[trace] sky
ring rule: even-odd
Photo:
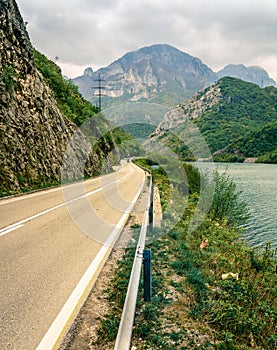
[[[154,44],[169,44],[191,55],[199,58],[214,71],[218,71],[228,64],[243,64],[247,66],[256,65],[266,69],[272,79],[277,80],[277,0],[233,0],[229,1],[219,0],[38,0],[16,0],[24,20],[27,24],[27,29],[33,46],[49,58],[55,60],[62,69],[63,74],[71,78],[82,75],[85,67],[92,67],[94,71],[101,67],[105,67],[128,52]]]

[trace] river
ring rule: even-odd
[[[238,163],[210,163],[197,163],[199,169],[207,170],[215,167],[222,171],[226,170],[227,172],[236,184],[238,189],[242,191],[241,197],[247,202],[251,215],[248,223],[245,227],[244,235],[251,246],[264,246],[266,242],[271,242],[273,247],[277,247],[277,165],[275,164]]]

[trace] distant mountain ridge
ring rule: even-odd
[[[227,76],[238,78],[247,82],[251,82],[257,84],[261,87],[270,86],[270,85],[275,86],[276,86],[276,82],[271,78],[270,78],[268,74],[265,70],[260,67],[256,66],[252,66],[246,67],[245,65],[241,64],[229,64],[221,70],[217,72],[217,75],[219,79]]]
[[[73,79],[73,83],[78,86],[81,93],[85,98],[95,104],[97,103],[97,97],[92,95],[97,92],[97,80],[99,76],[103,80],[102,85],[107,96],[103,98],[104,109],[112,105],[129,102],[148,102],[165,104],[170,106],[174,106],[179,103],[189,98],[199,91],[210,85],[222,77],[227,76],[236,77],[249,82],[255,83],[262,87],[270,85],[276,86],[276,82],[270,78],[267,72],[263,69],[259,67],[246,67],[243,65],[228,65],[216,73],[199,59],[166,44],[157,44],[150,46],[144,47],[136,51],[129,52],[106,67],[98,69],[95,73],[90,66],[85,70],[83,75]]]

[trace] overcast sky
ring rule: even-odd
[[[61,67],[64,74],[70,77],[75,77],[83,74],[84,68],[91,66],[94,70],[106,66],[126,53],[152,44],[161,43],[169,44],[191,55],[199,58],[212,69],[216,71],[231,63],[242,63],[246,65],[258,65],[267,70],[270,76],[277,82],[277,0],[232,0],[228,1],[218,0],[17,0],[24,21],[28,22],[27,28],[33,45],[48,57],[52,59],[59,57],[57,62]]]

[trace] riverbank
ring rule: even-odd
[[[131,350],[148,349],[158,350],[186,349],[251,350],[275,350],[277,345],[276,328],[277,311],[276,286],[276,253],[268,246],[262,251],[250,248],[244,241],[240,231],[231,216],[232,210],[221,215],[214,205],[199,227],[193,231],[189,229],[199,198],[199,187],[195,182],[196,172],[187,164],[186,172],[190,189],[189,197],[181,196],[184,201],[184,212],[178,223],[172,225],[172,216],[164,215],[161,228],[156,228],[148,241],[147,249],[152,250],[152,276],[153,296],[151,302],[144,303],[141,287],[139,294]],[[127,248],[113,271],[113,277],[105,286],[105,299],[111,304],[108,312],[100,316],[99,326],[96,330],[97,337],[90,344],[89,349],[111,348],[116,335],[124,300],[134,253],[134,248]],[[174,208],[177,204],[172,202],[171,193],[174,189],[167,180],[167,176],[161,168],[153,170],[155,182],[159,188],[164,214],[168,207]],[[218,204],[226,203],[228,198],[220,195],[226,193],[222,186],[216,196]],[[131,236],[136,237],[137,225],[133,225]],[[230,182],[223,181],[224,187],[230,189]]]
[[[221,173],[226,172],[236,184],[238,191],[241,191],[241,198],[247,203],[250,213],[250,217],[248,221],[244,226],[243,236],[251,247],[263,246],[265,247],[267,242],[271,242],[273,247],[277,247],[277,219],[276,215],[277,209],[277,164],[239,163],[199,163],[193,163],[203,174],[212,173],[216,168]]]
[[[277,310],[276,257],[276,250],[272,249],[269,244],[262,250],[251,248],[244,240],[241,231],[228,215],[220,217],[214,210],[208,214],[200,226],[193,233],[188,230],[199,197],[198,193],[191,193],[183,217],[174,228],[166,231],[166,219],[164,223],[164,233],[160,232],[160,238],[151,244],[153,259],[153,271],[155,284],[153,301],[149,304],[141,303],[137,313],[136,332],[137,336],[134,342],[137,349],[244,349],[276,349],[277,345],[276,328]],[[224,187],[220,187],[220,193],[214,193],[221,208],[227,200],[224,194]],[[161,197],[167,196],[163,180],[160,185]],[[229,179],[224,186],[230,189],[230,183]],[[201,249],[201,245],[206,239],[208,243]],[[155,174],[156,180],[159,174]],[[143,341],[142,347],[140,337]]]

